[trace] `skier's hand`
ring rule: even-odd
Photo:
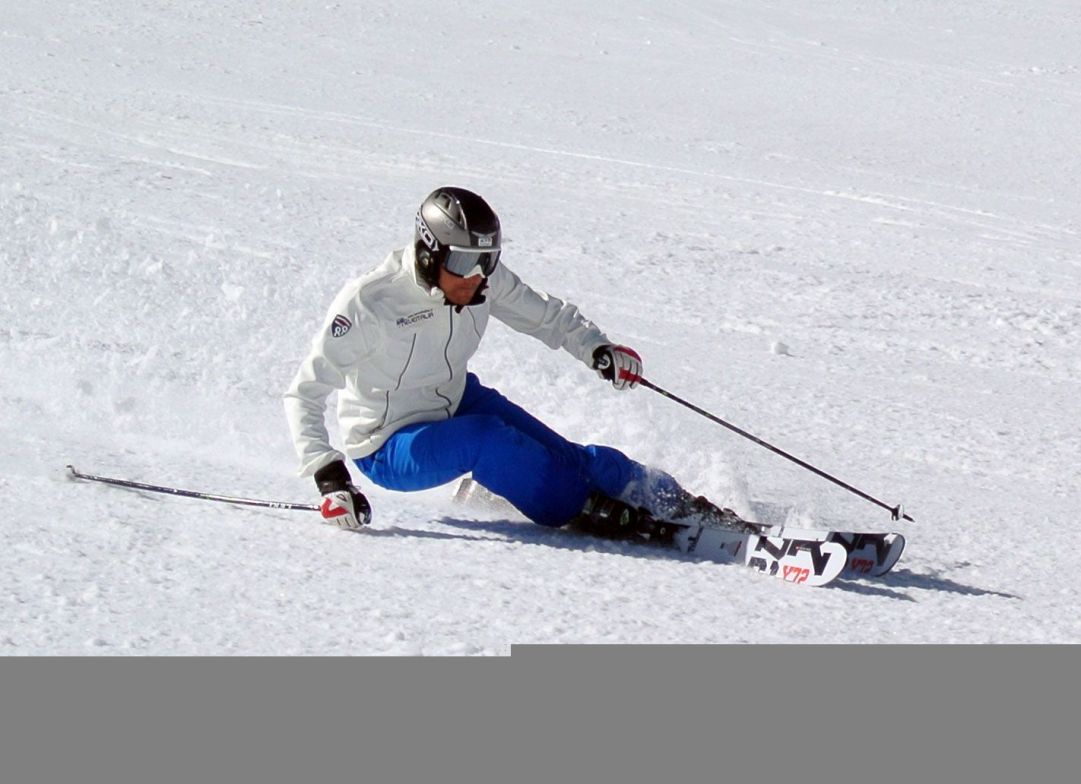
[[[610,381],[617,390],[632,389],[637,386],[642,377],[642,362],[640,356],[632,349],[626,346],[609,344],[598,347],[593,354],[593,368],[597,370],[600,376],[606,380]]]
[[[342,461],[337,461],[315,472],[315,480],[323,498],[320,511],[324,519],[345,528],[357,529],[371,522],[371,507],[365,496],[353,485],[348,471]]]

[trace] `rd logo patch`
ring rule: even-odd
[[[337,338],[344,336],[352,327],[351,321],[343,315],[337,315],[332,322],[330,329],[330,333],[332,337]]]

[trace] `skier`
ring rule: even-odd
[[[629,535],[640,506],[667,520],[692,515],[718,516],[723,511],[683,490],[669,474],[642,466],[611,446],[573,444],[467,371],[467,362],[477,349],[491,316],[553,348],[562,348],[598,372],[618,390],[634,389],[642,375],[642,360],[634,349],[613,342],[571,304],[529,287],[501,262],[501,227],[497,215],[481,196],[460,187],[442,187],[429,194],[416,213],[413,244],[391,252],[377,269],[346,284],[334,300],[308,354],[284,396],[287,417],[303,475],[313,475],[321,495],[323,518],[353,529],[371,522],[370,503],[352,481],[348,460],[372,483],[395,491],[415,491],[442,485],[471,472],[476,483],[509,501],[529,519],[546,527],[572,523],[605,536]],[[339,390],[337,415],[344,434],[345,455],[332,447],[323,421],[328,397]]]

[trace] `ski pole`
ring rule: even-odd
[[[913,518],[903,512],[902,505],[892,506],[868,494],[748,432],[720,418],[652,383],[644,378],[640,378],[638,383],[684,406],[714,422],[723,426],[763,447],[832,482],[862,498],[888,510],[894,520],[902,519],[913,522]]]
[[[144,483],[83,473],[71,465],[66,465],[71,478],[102,483],[122,487],[191,498],[229,503],[233,504],[285,510],[319,511],[318,505],[233,497]]]

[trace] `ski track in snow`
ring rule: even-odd
[[[1079,642],[1078,581],[1069,548],[1052,549],[1079,506],[1081,263],[1076,135],[1081,113],[1081,75],[1073,55],[1077,13],[1050,2],[878,8],[844,0],[791,9],[741,2],[632,3],[618,11],[509,4],[450,12],[432,2],[299,4],[255,10],[240,2],[114,3],[68,8],[46,0],[0,21],[1,270],[1,403],[0,654],[304,654],[505,655],[515,643]],[[907,552],[892,575],[807,591],[729,567],[587,538],[449,504],[449,488],[405,496],[370,488],[377,524],[358,535],[321,525],[312,513],[251,510],[69,482],[63,466],[226,494],[314,501],[310,480],[297,478],[279,398],[338,286],[408,239],[417,200],[438,184],[458,183],[485,193],[504,217],[507,263],[533,285],[572,300],[614,338],[640,349],[651,380],[913,514]],[[645,390],[616,395],[576,362],[495,324],[474,361],[474,371],[573,439],[614,445],[745,514],[768,504],[781,518],[870,529],[890,526],[888,515]]]

